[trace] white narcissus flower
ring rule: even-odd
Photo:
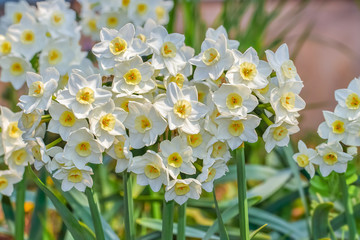
[[[100,29],[104,28],[113,29],[119,29],[125,25],[126,24],[130,22],[130,21],[126,14],[127,14],[125,10],[120,9],[115,11],[112,3],[111,5],[109,5],[113,8],[108,11],[104,12],[101,13],[99,19],[97,23],[97,27]],[[101,1],[101,3],[105,2],[107,1]],[[121,1],[117,1],[115,2],[119,2]]]
[[[139,38],[143,43],[145,43],[150,39],[151,33],[158,25],[153,19],[149,18],[150,19],[147,19],[143,27],[140,25],[136,25],[135,28],[136,28],[135,37]],[[147,45],[147,49],[144,53],[144,55],[148,55],[152,54],[152,49],[148,46]]]
[[[115,136],[120,135],[125,135],[126,131],[123,124],[128,114],[126,111],[120,108],[116,108],[114,102],[110,98],[110,101],[104,105],[96,108],[92,110],[89,116],[90,126],[91,131],[97,138],[100,144],[106,149],[110,147],[114,142]]]
[[[68,71],[73,60],[74,60],[76,51],[74,51],[74,45],[70,39],[62,38],[50,41],[44,48],[39,57],[40,69],[41,73],[49,67],[54,67],[58,70],[61,75],[65,75]]]
[[[196,170],[192,162],[194,162],[194,159],[192,155],[192,148],[189,146],[187,146],[181,137],[177,136],[170,141],[169,140],[165,140],[160,143],[161,154],[163,161],[167,167],[170,174],[172,178],[176,179],[180,172],[190,175],[195,174]]]
[[[296,116],[298,118],[298,111],[304,109],[306,104],[305,101],[298,95],[303,87],[303,83],[296,81],[288,81],[278,88],[275,88],[271,91],[270,102],[275,112],[276,122],[278,122],[282,120],[290,124],[297,124]]]
[[[294,154],[293,157],[294,160],[299,166],[300,167],[304,168],[309,174],[312,179],[315,173],[315,169],[313,163],[313,159],[317,156],[317,152],[313,149],[309,148],[307,148],[304,142],[300,140],[298,143],[298,148],[299,152]]]
[[[154,10],[151,13],[151,17],[156,20],[157,23],[161,25],[165,25],[168,24],[169,20],[169,13],[173,7],[174,6],[174,2],[172,1],[163,1],[161,0],[157,2],[156,3]]]
[[[227,166],[225,161],[221,160],[217,160],[211,165],[204,165],[202,169],[202,173],[198,175],[197,180],[199,180],[203,189],[208,192],[212,192],[214,187],[214,180],[218,179],[225,175],[229,170]]]
[[[34,158],[35,162],[34,161],[34,166],[36,170],[40,170],[43,166],[48,164],[50,162],[50,158],[47,154],[46,151],[46,147],[43,140],[41,138],[37,137],[33,140],[31,140],[28,142],[27,149],[28,152],[30,155],[31,153]]]
[[[5,152],[9,152],[16,148],[25,144],[22,138],[23,133],[18,126],[18,122],[19,122],[22,115],[22,112],[13,113],[11,110],[3,106],[0,106],[1,112],[1,116],[0,114],[1,119],[0,124],[1,122],[1,139],[3,143],[3,147]]]
[[[42,114],[43,116],[43,111],[36,110],[27,114],[25,113],[22,114],[18,124],[19,129],[24,132],[23,133],[22,138],[25,140],[29,139],[32,134],[33,134],[35,130],[39,125],[41,120]]]
[[[353,157],[349,154],[343,152],[343,148],[339,142],[334,142],[332,143],[323,143],[316,147],[318,154],[312,161],[314,163],[318,165],[321,173],[324,177],[328,176],[332,171],[334,171],[338,173],[342,173],[346,172],[347,167],[347,163],[353,159]]]
[[[326,139],[327,139],[329,143],[338,141],[342,141],[346,144],[352,145],[351,144],[348,140],[350,134],[348,130],[349,121],[346,119],[339,116],[338,116],[332,112],[328,111],[323,111],[324,119],[325,117],[325,122],[323,122],[319,125],[318,129],[318,133],[321,138]]]
[[[106,152],[109,156],[116,160],[117,162],[115,169],[115,172],[118,173],[125,171],[129,166],[131,160],[133,156],[131,151],[130,150],[130,143],[129,139],[127,135],[119,135],[121,136],[116,136],[114,141],[112,145]]]
[[[93,184],[93,180],[92,180],[91,176],[93,173],[92,169],[88,166],[84,166],[83,168],[78,168],[75,166],[71,166],[67,167],[63,167],[53,174],[53,177],[57,179],[62,181],[61,187],[62,191],[66,192],[74,188],[82,192],[84,192],[86,188],[87,187],[91,188]]]
[[[6,56],[1,58],[0,64],[1,70],[1,74],[0,78],[2,82],[11,82],[12,86],[16,89],[14,90],[19,90],[24,84],[26,80],[26,74],[27,72],[31,72],[35,71],[32,68],[30,63],[23,58],[22,57],[12,56]]]
[[[24,15],[26,14],[30,14],[31,16],[35,16],[36,14],[36,8],[30,5],[29,4],[26,0],[21,0],[17,2],[5,1],[4,11],[4,15],[1,20],[4,25],[6,25],[6,28],[11,25],[19,23]]]
[[[216,41],[211,39],[205,39],[201,47],[201,53],[188,61],[192,64],[196,66],[196,69],[194,73],[194,81],[210,78],[214,80],[218,79],[224,71],[229,69],[233,63],[234,59],[231,50],[228,49],[227,44],[227,39],[222,33]]]
[[[38,18],[41,24],[45,25],[52,38],[67,37],[76,37],[76,24],[75,17],[76,19],[76,14],[74,10],[70,9],[69,3],[62,0],[51,0],[37,3],[38,11]]]
[[[207,145],[210,140],[213,136],[202,127],[201,126],[200,132],[196,134],[191,134],[181,133],[181,136],[187,144],[189,146],[192,148],[193,157],[196,158],[203,159],[206,157],[207,151]]]
[[[263,135],[263,139],[265,143],[265,148],[268,153],[277,145],[278,146],[287,146],[289,142],[290,138],[289,135],[295,133],[299,131],[299,127],[296,125],[292,125],[282,121],[279,122],[271,125],[266,129],[266,130]]]
[[[5,159],[5,163],[9,168],[9,169],[14,171],[21,175],[24,173],[25,167],[34,162],[33,156],[28,153],[26,149],[26,144],[20,144],[22,145],[17,145],[10,151],[5,151],[5,156],[4,161]]]
[[[253,91],[258,98],[260,102],[265,103],[270,103],[271,101],[270,96],[271,98],[271,93],[274,88],[279,88],[278,84],[278,80],[276,77],[272,77],[274,78],[271,78],[268,84],[268,85],[263,88],[259,89],[254,89]]]
[[[21,181],[22,178],[17,174],[17,172],[10,170],[3,170],[1,171],[0,172],[0,193],[7,196],[11,196],[12,193],[14,189],[13,185]]]
[[[222,160],[226,162],[230,160],[231,156],[227,142],[224,140],[218,140],[216,136],[212,137],[208,143],[207,148],[207,154],[205,158],[203,160],[203,164],[206,165],[211,165],[217,160]]]
[[[201,183],[197,180],[192,178],[188,178],[183,180],[179,179],[171,180],[167,186],[166,189],[165,195],[165,199],[167,202],[173,200],[179,204],[180,205],[184,204],[189,198],[198,200],[202,191],[201,187]]]
[[[136,102],[130,101],[128,105],[129,109],[129,114],[124,123],[125,127],[129,129],[130,145],[134,148],[139,149],[145,146],[149,146],[154,144],[159,136],[164,132],[167,126],[166,122],[155,109],[151,103],[147,103],[143,104]]]
[[[12,46],[14,50],[18,53],[22,54],[26,59],[30,61],[36,53],[41,51],[46,44],[47,40],[46,34],[46,30],[43,25],[37,23],[35,17],[28,14],[22,16],[20,23],[12,25],[8,28],[7,35],[12,42]]]
[[[100,33],[101,42],[94,45],[92,51],[97,58],[100,63],[101,67],[105,70],[113,68],[116,64],[118,62],[131,59],[132,57],[143,54],[146,51],[147,47],[140,39],[134,38],[135,32],[134,24],[128,23],[119,30],[103,28]]]
[[[174,76],[181,70],[186,66],[186,59],[182,49],[181,49],[184,45],[185,36],[177,33],[168,34],[167,30],[163,26],[159,26],[152,30],[151,37],[147,42],[147,43],[153,51],[153,54],[151,62],[155,69],[162,69],[166,68],[170,74]]]
[[[12,44],[9,38],[10,37],[5,36],[0,34],[0,56],[4,56],[8,55],[13,52],[13,49]]]
[[[154,71],[153,67],[148,63],[143,63],[143,62],[140,56],[136,56],[128,61],[124,61],[119,63],[115,65],[114,72],[114,79],[112,84],[112,88],[114,92],[122,93],[123,92],[130,94],[136,93],[137,94],[143,94],[153,90],[156,86],[155,82],[152,78]]]
[[[268,62],[275,71],[281,87],[286,81],[290,80],[301,81],[298,74],[295,66],[292,60],[289,59],[289,53],[288,46],[284,43],[279,47],[275,53],[270,50],[266,50],[265,52],[267,57]]]
[[[146,150],[148,151],[142,156],[138,156],[133,158],[130,166],[128,170],[129,171],[137,174],[137,184],[143,186],[150,185],[150,188],[155,192],[159,191],[163,184],[167,186],[169,182],[168,171],[162,161],[162,158],[155,152],[150,150]]]
[[[217,107],[218,111],[223,115],[230,115],[234,116],[236,115],[244,117],[250,112],[253,111],[258,104],[257,98],[251,94],[251,90],[246,86],[242,84],[230,84],[224,83],[226,84],[222,84],[220,88],[214,92],[212,97],[214,102]]]
[[[78,74],[72,73],[69,80],[68,84],[68,88],[60,91],[57,97],[57,101],[64,105],[73,111],[74,115],[78,118],[86,118],[89,114],[92,109],[96,107],[101,106],[108,102],[112,98],[112,93],[102,88],[101,76],[98,74],[91,75],[85,78]]]
[[[146,0],[131,0],[128,7],[128,16],[131,21],[136,25],[143,25],[143,24],[147,19],[151,18],[151,13],[158,0],[154,0],[150,2]]]
[[[197,134],[200,130],[200,126],[198,122],[201,118],[205,116],[209,109],[202,103],[198,102],[198,96],[196,88],[193,86],[180,88],[173,82],[169,84],[166,94],[166,97],[162,97],[155,102],[154,107],[159,111],[162,116],[167,118],[170,130],[179,129],[188,134]]]
[[[349,134],[348,133],[347,137],[342,140],[345,144],[352,146],[360,146],[360,119],[356,119],[358,120],[352,121],[347,125],[347,130]]]
[[[121,93],[115,96],[114,102],[116,107],[119,107],[123,109],[127,112],[129,112],[129,110],[128,105],[130,101],[137,102],[142,103],[140,104],[151,103],[148,99],[141,95],[136,95],[132,94],[130,95],[123,93]]]
[[[87,128],[82,128],[78,130],[71,133],[65,146],[64,151],[64,158],[69,159],[77,168],[82,168],[88,163],[98,164],[102,163],[102,155],[103,149],[96,139],[94,137]]]
[[[26,77],[27,81],[27,85],[29,89],[28,95],[22,95],[19,100],[18,106],[27,114],[32,112],[35,110],[48,110],[51,103],[52,94],[54,93],[58,85],[58,81],[60,76],[58,71],[54,68],[49,68],[41,75],[34,73],[27,73]]]
[[[260,123],[261,119],[255,115],[249,114],[245,117],[240,117],[236,116],[231,118],[220,117],[215,120],[219,125],[218,127],[218,131],[216,135],[217,139],[226,140],[230,148],[233,150],[237,148],[244,142],[255,143],[258,139],[255,129]]]
[[[82,27],[82,31],[86,36],[90,36],[92,40],[97,42],[98,41],[100,40],[99,34],[100,30],[97,25],[97,23],[99,20],[100,15],[91,11],[92,10],[90,10],[86,11],[86,14],[83,14],[83,17],[81,19],[80,23]]]
[[[272,70],[268,63],[259,59],[256,51],[251,47],[246,50],[244,54],[243,54],[237,50],[233,51],[235,61],[233,65],[226,74],[226,76],[229,80],[229,83],[234,84],[243,84],[247,86],[251,89],[261,89],[267,86],[269,82],[266,78],[271,74]]]
[[[360,115],[360,78],[354,78],[350,83],[347,89],[339,89],[335,91],[335,99],[337,100],[338,104],[336,107],[334,112],[339,116],[341,116],[345,118],[348,118],[348,120],[354,120],[359,119]]]
[[[78,119],[71,110],[60,104],[54,101],[53,101],[50,106],[49,108],[49,112],[52,118],[51,119],[48,126],[48,131],[54,133],[58,133],[64,141],[67,141],[69,136],[72,132],[77,130],[83,127],[88,127],[89,125],[86,119]]]
[[[218,29],[208,28],[208,30],[206,32],[206,37],[207,39],[211,39],[215,41],[222,35],[224,35],[227,41],[228,48],[231,49],[238,49],[239,45],[240,45],[239,41],[235,40],[230,40],[228,39],[228,35],[226,30],[222,25],[217,28]]]

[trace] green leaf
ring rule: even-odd
[[[228,234],[225,227],[218,205],[215,192],[215,188],[214,187],[213,192],[214,200],[216,212],[217,217],[218,221],[218,225],[219,229],[220,237],[222,240],[228,240],[229,238]]]
[[[95,239],[94,233],[84,227],[74,216],[72,212],[56,197],[52,191],[45,186],[35,174],[29,165],[27,168],[30,177],[36,184],[47,196],[52,202],[54,205],[65,224],[67,228],[70,232],[74,238],[74,239],[85,240]]]
[[[269,224],[264,224],[264,225],[260,227],[251,233],[250,238],[250,240],[255,239],[255,236],[259,233],[261,233],[259,232]]]
[[[137,224],[141,225],[154,230],[161,231],[162,231],[162,220],[150,218],[140,218],[136,220]],[[202,238],[205,236],[205,232],[201,230],[197,229],[193,227],[186,226],[186,232],[185,230],[186,237],[193,238]],[[174,223],[173,226],[173,234],[177,235],[177,223]],[[212,236],[210,239],[216,240],[221,238],[216,236]]]
[[[23,178],[18,184],[17,182],[16,191],[16,202],[15,223],[15,239],[18,240],[23,240],[24,238],[25,217],[24,205],[25,201],[26,183],[26,173],[23,174]]]
[[[14,233],[14,227],[15,217],[13,208],[11,202],[10,198],[8,196],[2,195],[2,207],[7,224],[8,224],[9,230],[12,233]]]
[[[317,206],[314,211],[312,218],[312,232],[313,236],[315,239],[324,238],[328,236],[329,216],[328,216],[330,211],[334,206],[334,204],[330,202],[325,202],[327,203],[322,203]]]

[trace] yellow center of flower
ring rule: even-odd
[[[188,117],[191,113],[192,108],[190,102],[189,102],[186,100],[178,100],[174,105],[173,110],[176,115],[180,118],[184,119]]]
[[[118,21],[119,21],[117,17],[115,16],[109,16],[106,21],[106,24],[108,28],[114,28],[118,25]]]
[[[91,153],[91,146],[89,142],[85,141],[84,142],[80,142],[75,148],[75,150],[79,156],[84,157],[86,157],[90,155]]]
[[[10,124],[9,122],[8,131],[8,136],[12,138],[19,138],[21,136],[22,132],[18,127],[18,122],[11,122]]]
[[[161,173],[160,172],[160,168],[157,166],[153,164],[149,164],[145,166],[144,172],[147,178],[152,179],[158,178],[159,177]]]
[[[297,71],[295,66],[292,60],[287,60],[289,61],[285,61],[281,66],[281,69],[283,74],[285,77],[290,79],[295,77],[297,75]]]
[[[55,65],[59,63],[60,61],[61,63],[62,57],[62,53],[57,49],[51,49],[48,54],[48,63],[51,65]]]
[[[36,120],[36,116],[38,116],[34,113],[31,113],[27,114],[23,113],[21,117],[21,119],[23,126],[27,129],[31,128],[35,122]]]
[[[43,82],[39,81],[35,81],[37,82],[33,82],[30,86],[29,89],[29,95],[31,96],[38,97],[42,97],[44,93],[44,86]]]
[[[164,8],[165,7],[159,6],[155,8],[155,13],[158,20],[160,20],[164,18],[166,12]]]
[[[237,136],[236,137],[241,135],[242,134],[244,130],[244,126],[241,120],[234,120],[232,121],[231,121],[228,127],[228,129],[229,133],[233,136]]]
[[[266,94],[269,90],[269,83],[266,87],[259,89],[258,90],[259,93],[262,94]]]
[[[190,188],[187,184],[183,183],[179,183],[181,182],[177,183],[176,183],[174,188],[175,192],[178,196],[181,196],[187,194],[190,190]]]
[[[337,134],[341,134],[345,132],[344,122],[343,122],[340,120],[336,120],[332,123],[332,127],[333,133]]]
[[[161,49],[161,53],[163,57],[167,58],[171,58],[175,57],[177,52],[176,47],[172,42],[165,42],[162,47]]]
[[[20,12],[14,12],[13,17],[13,23],[16,24],[20,22],[22,18],[23,14]]]
[[[124,143],[125,145],[124,141],[121,141],[117,142],[114,146],[114,150],[116,157],[120,159],[124,159],[125,158],[124,149]]]
[[[0,177],[0,191],[4,190],[8,185],[8,181],[5,177],[1,176]]]
[[[41,161],[42,159],[41,153],[40,150],[40,146],[38,145],[36,145],[32,147],[31,150],[33,155],[36,160]]]
[[[219,87],[224,83],[226,83],[226,80],[225,73],[221,73],[223,74],[217,79],[212,81],[218,86]]]
[[[75,124],[76,120],[75,116],[72,112],[68,111],[64,111],[61,115],[59,119],[60,124],[63,126],[67,127],[71,127]]]
[[[347,107],[349,108],[347,109],[358,109],[360,105],[360,100],[359,96],[355,93],[351,93],[353,94],[349,94],[348,97],[347,97],[345,102]]]
[[[180,73],[179,73],[175,76],[171,76],[170,79],[169,83],[172,82],[176,83],[179,88],[181,89],[183,86],[183,82],[184,84],[185,79],[184,75]]]
[[[23,74],[24,73],[24,69],[22,63],[20,62],[13,62],[11,66],[10,67],[10,73],[15,76],[19,76]]]
[[[21,35],[20,40],[23,44],[30,44],[34,43],[35,39],[35,35],[33,31],[31,30],[24,30]]]
[[[273,133],[273,137],[276,141],[280,141],[281,140],[287,136],[288,132],[287,128],[286,128],[283,126],[279,126],[275,128]]]
[[[15,163],[16,165],[20,165],[24,163],[26,159],[28,154],[27,155],[27,151],[23,148],[24,149],[20,149],[12,152],[11,157]]]
[[[133,68],[135,69],[131,69],[125,74],[124,74],[123,78],[124,78],[126,83],[130,85],[135,85],[139,84],[142,78],[142,76],[140,72],[137,68]]]
[[[12,48],[11,42],[6,40],[4,41],[3,41],[0,47],[0,52],[2,55],[6,55],[10,53]]]
[[[242,106],[242,98],[239,94],[235,93],[230,93],[226,98],[226,106],[230,109],[234,109],[238,108]]]
[[[325,155],[323,157],[324,162],[328,165],[333,165],[338,161],[337,156],[338,155],[334,152],[330,152]]]
[[[100,125],[102,129],[106,131],[110,131],[114,129],[115,125],[115,116],[113,114],[109,113],[105,115],[100,118]]]
[[[198,101],[202,103],[206,103],[205,102],[206,93],[205,92],[198,89]]]
[[[257,71],[256,66],[252,63],[247,62],[243,62],[239,67],[241,77],[245,80],[250,81],[252,81],[255,77],[257,75]]]
[[[126,7],[130,4],[130,0],[122,0],[122,6]]]
[[[137,37],[138,38],[144,43],[146,42],[146,36],[142,34],[138,34]]]
[[[216,169],[211,167],[208,169],[208,176],[206,180],[204,181],[207,182],[211,182],[214,178],[216,174]]]
[[[220,117],[220,113],[216,107],[211,114],[210,117],[210,118],[213,124],[215,124],[217,126],[218,125],[215,121],[215,120],[219,115]]]
[[[82,173],[80,170],[75,168],[76,169],[71,169],[68,174],[68,181],[75,183],[77,183],[81,182],[83,178]]]
[[[61,12],[54,12],[51,17],[51,22],[53,26],[60,26],[64,23],[65,17],[64,19],[64,14]]]
[[[187,141],[188,145],[189,145],[194,148],[198,147],[203,141],[202,135],[199,133],[197,134],[193,134],[187,135]]]
[[[297,156],[296,160],[299,166],[302,167],[306,167],[309,163],[309,158],[308,156],[304,154],[301,154]]]
[[[67,73],[66,74],[60,77],[58,85],[60,89],[62,89],[68,84],[69,76]]]
[[[126,100],[122,102],[120,106],[120,107],[126,111],[127,112],[129,112],[129,106],[128,108],[129,100]]]
[[[207,65],[209,66],[214,64],[218,62],[220,58],[220,55],[216,48],[210,48],[206,50],[205,50],[202,57],[202,61]]]
[[[76,99],[79,103],[84,104],[91,104],[95,101],[94,96],[94,92],[91,88],[85,87],[78,91],[76,95]]]
[[[137,12],[139,15],[143,15],[146,14],[146,13],[148,9],[148,8],[147,4],[141,3],[137,5]]]
[[[283,94],[280,99],[281,104],[285,109],[290,110],[294,108],[295,106],[295,94],[292,92],[288,92],[284,94]]]
[[[226,144],[223,142],[218,141],[218,142],[215,143],[214,142],[212,151],[211,156],[214,158],[219,158],[224,157],[222,156],[226,153],[227,149]]]
[[[119,37],[117,37],[112,40],[111,40],[109,44],[109,48],[110,52],[114,55],[119,55],[123,53],[127,50],[127,42],[123,39]]]
[[[93,19],[89,19],[87,23],[88,27],[91,32],[96,32],[98,31],[96,19],[92,18]]]
[[[177,152],[175,152],[170,155],[169,154],[167,161],[168,159],[168,164],[173,167],[178,168],[181,166],[183,161],[181,155]]]
[[[141,115],[135,118],[135,128],[138,132],[143,133],[144,133],[152,128],[152,121],[144,115]]]

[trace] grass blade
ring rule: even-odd
[[[220,238],[223,240],[228,240],[229,238],[229,237],[226,230],[218,205],[215,192],[215,187],[213,190],[213,194],[215,206],[218,222],[219,231],[220,235]]]
[[[136,235],[135,230],[135,228],[133,216],[133,207],[132,190],[132,186],[131,175],[125,171],[124,171],[123,175],[124,193],[124,199],[125,207],[124,205],[125,215],[125,231],[126,239],[133,240],[134,240]]]
[[[86,188],[85,193],[87,197],[90,208],[91,214],[93,220],[93,224],[95,229],[96,239],[99,240],[105,240],[104,235],[104,233],[100,217],[100,215],[97,203],[95,202],[92,189],[88,188]]]
[[[254,239],[257,234],[261,232],[260,231],[268,225],[269,224],[264,224],[264,225],[252,232],[252,234],[250,236],[250,240]]]

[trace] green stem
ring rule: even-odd
[[[248,208],[248,204],[246,194],[246,184],[245,163],[244,146],[240,146],[239,148],[235,150],[236,156],[237,171],[238,193],[238,201],[239,213],[240,235],[242,240],[249,240],[249,229]]]
[[[273,122],[263,113],[261,113],[260,116],[268,126],[273,125]]]
[[[59,138],[50,143],[46,145],[46,149],[51,149],[49,148],[53,147],[62,141],[62,139],[60,136]]]
[[[98,206],[94,199],[93,194],[93,192],[91,188],[86,188],[85,193],[87,197],[93,221],[96,237],[96,239],[101,240],[105,240],[104,233],[102,225],[99,211]]]
[[[356,224],[354,216],[353,209],[352,205],[351,200],[348,193],[348,187],[346,182],[346,178],[344,173],[340,174],[339,173],[340,185],[340,189],[342,193],[342,198],[345,209],[346,220],[349,228],[349,239],[356,239]]]
[[[174,208],[174,201],[172,200],[168,202],[167,203],[165,199],[164,202],[163,216],[162,227],[162,240],[168,240],[173,238],[173,226]]]
[[[14,233],[14,226],[15,218],[13,209],[11,201],[9,197],[5,195],[3,195],[2,198],[2,207],[6,221],[8,225],[9,229],[11,233]]]
[[[225,227],[224,224],[221,213],[219,209],[218,203],[216,198],[215,187],[213,189],[213,194],[215,206],[215,208],[217,216],[219,229],[220,237],[223,240],[229,240],[229,237]]]
[[[18,240],[24,240],[24,236],[25,216],[24,205],[25,201],[26,183],[26,173],[23,174],[23,179],[17,184],[16,189],[16,202],[15,223],[15,239]]]
[[[185,240],[186,238],[185,230],[186,228],[186,212],[187,202],[185,202],[185,203],[179,206],[178,211],[178,223],[177,240]]]
[[[125,231],[126,239],[130,240],[134,240],[135,238],[135,228],[133,216],[134,211],[133,210],[132,188],[131,177],[130,179],[130,174],[125,171],[124,171],[123,175],[124,191],[125,215]]]

